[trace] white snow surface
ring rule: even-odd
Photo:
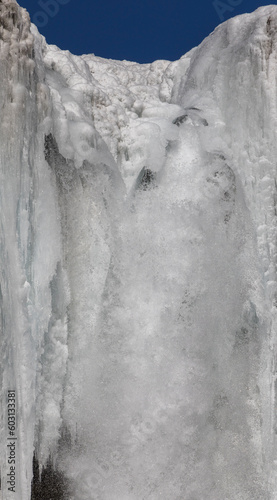
[[[37,456],[41,470],[50,458],[70,484],[69,500],[273,500],[277,499],[276,384],[277,324],[277,186],[276,169],[277,147],[277,6],[264,7],[221,24],[202,44],[175,62],[161,61],[141,65],[133,62],[108,60],[91,55],[75,56],[47,43],[30,22],[27,12],[14,1],[2,0],[0,8],[0,305],[1,312],[0,359],[1,404],[0,431],[1,499],[30,500],[33,453]],[[16,389],[16,492],[8,491],[9,466],[7,391]]]

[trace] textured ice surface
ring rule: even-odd
[[[0,279],[1,331],[0,342],[1,418],[0,422],[1,492],[3,500],[30,500],[33,453],[36,457],[35,474],[55,469],[67,482],[66,500],[274,500],[277,495],[277,469],[275,381],[276,376],[277,232],[276,144],[277,6],[263,7],[253,13],[237,17],[219,26],[202,44],[176,62],[162,61],[146,64],[101,59],[93,55],[76,56],[47,44],[35,27],[30,25],[28,14],[14,2],[0,2]],[[8,491],[9,464],[7,390],[16,389],[16,493]]]

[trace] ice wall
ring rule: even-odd
[[[56,249],[49,254],[50,236],[54,235],[58,248],[60,230],[58,230],[56,220],[51,224],[48,217],[53,216],[55,197],[50,184],[50,176],[43,166],[45,162],[38,150],[43,143],[43,136],[40,129],[43,119],[42,105],[44,92],[39,64],[35,63],[33,41],[30,31],[29,15],[14,3],[1,2],[0,42],[1,86],[1,119],[0,130],[1,142],[0,153],[1,185],[0,189],[1,259],[1,370],[1,473],[3,498],[30,498],[33,446],[35,435],[36,380],[42,339],[48,324],[50,309],[45,298],[50,295],[49,282],[55,269]],[[7,390],[16,390],[16,414],[17,420],[16,435],[11,434],[8,425],[8,407]],[[13,485],[8,480],[13,462],[8,445],[13,440],[7,441],[10,436],[17,437],[16,446],[16,493],[7,489]],[[43,207],[46,196],[49,202],[50,210],[47,217]],[[42,271],[41,258],[44,254],[45,258]]]
[[[139,500],[143,499],[206,500],[273,500],[277,493],[275,481],[276,444],[275,439],[276,193],[275,139],[276,119],[276,53],[277,7],[267,7],[224,23],[195,49],[176,62],[158,61],[147,65],[102,59],[92,55],[78,57],[47,44],[31,24],[27,13],[14,2],[0,2],[1,123],[0,128],[0,197],[1,407],[0,446],[2,499],[30,500],[33,454],[41,471],[51,468],[63,476],[64,498],[74,500]],[[16,391],[16,436],[9,434],[8,390]],[[10,447],[15,437],[15,493],[8,490]]]

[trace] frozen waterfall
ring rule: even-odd
[[[27,12],[14,1],[2,0],[0,4],[0,357],[1,404],[0,421],[1,500],[199,500],[277,500],[276,390],[277,354],[277,6],[269,6],[222,23],[202,44],[175,62],[163,61],[140,65],[132,62],[107,60],[91,55],[77,56],[48,45],[29,20]]]

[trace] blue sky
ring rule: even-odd
[[[266,5],[271,2],[265,2],[253,0],[103,0],[19,0],[20,5],[28,10],[32,20],[38,27],[41,33],[45,36],[48,43],[57,44],[60,48],[70,50],[73,54],[93,53],[98,56],[121,60],[125,59],[143,63],[161,59],[176,60],[202,41],[214,28],[224,20],[239,14],[252,11],[262,5]]]

